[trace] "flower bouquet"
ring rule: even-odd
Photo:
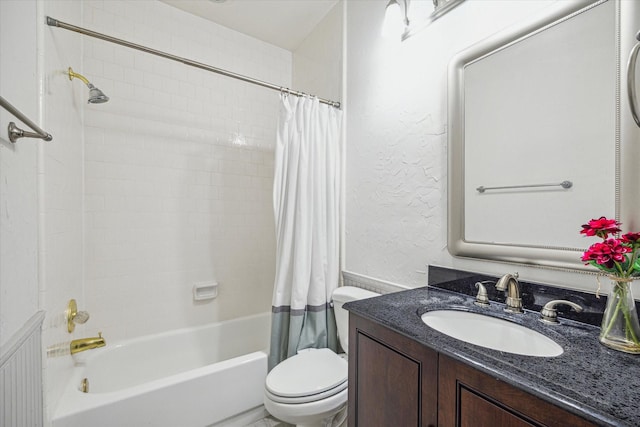
[[[591,245],[583,254],[582,261],[599,269],[610,279],[611,287],[603,317],[600,338],[601,343],[611,348],[630,353],[640,353],[640,326],[630,284],[635,278],[640,277],[640,233],[627,233],[617,237],[621,231],[619,222],[613,219],[601,218],[591,220],[582,226],[581,234],[600,237],[602,241]]]

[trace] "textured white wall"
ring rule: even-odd
[[[434,264],[496,274],[519,271],[522,279],[544,281],[574,288],[595,289],[595,280],[589,276],[502,264],[453,258],[446,250],[447,211],[446,164],[447,85],[446,74],[448,62],[454,54],[508,26],[523,20],[554,2],[545,0],[518,2],[490,1],[467,1],[405,42],[382,40],[380,33],[386,1],[347,1],[347,127],[346,270],[409,286],[426,285],[426,264]]]
[[[91,334],[101,330],[108,341],[269,311],[273,283],[275,243],[271,195],[273,172],[273,150],[278,108],[277,92],[95,39],[85,40],[83,73],[112,98],[108,103],[88,106],[85,113],[85,308],[93,314],[86,331]],[[291,53],[155,1],[100,1],[83,1],[83,22],[86,27],[180,56],[284,86],[291,85]],[[208,302],[193,302],[192,284],[215,280],[221,284],[218,299]]]
[[[0,348],[8,341],[38,309],[37,249],[37,149],[39,140],[26,138],[20,139],[15,145],[10,142],[6,130],[9,122],[14,121],[19,128],[30,131],[28,127],[2,108],[0,108]],[[0,95],[36,123],[40,123],[38,104],[38,79],[36,71],[36,3],[10,0],[0,2]]]

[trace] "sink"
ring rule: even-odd
[[[428,326],[451,337],[476,345],[504,352],[530,356],[545,357],[556,357],[563,353],[562,347],[546,336],[524,326],[506,320],[477,313],[454,310],[435,310],[424,313],[421,317],[423,322]]]

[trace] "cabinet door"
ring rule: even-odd
[[[510,427],[548,426],[579,427],[595,427],[595,425],[577,416],[471,367],[441,354],[439,358],[439,380],[438,425],[442,427]]]
[[[392,426],[413,427],[435,427],[437,418],[437,353],[379,325],[353,315],[350,318],[349,359],[349,419],[348,423],[350,427],[387,427]]]
[[[526,427],[537,426],[537,424],[533,424],[514,414],[487,399],[483,395],[478,395],[472,391],[461,386],[459,397],[459,426],[522,427]]]

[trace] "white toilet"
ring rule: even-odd
[[[264,405],[269,413],[282,421],[301,427],[330,427],[334,421],[334,417],[341,411],[346,415],[348,370],[346,354],[339,355],[328,349],[306,349],[275,366],[267,376],[265,384]],[[341,307],[346,302],[378,296],[379,294],[359,288],[346,286],[337,288],[332,296],[339,340],[343,350],[348,351],[348,312]]]

